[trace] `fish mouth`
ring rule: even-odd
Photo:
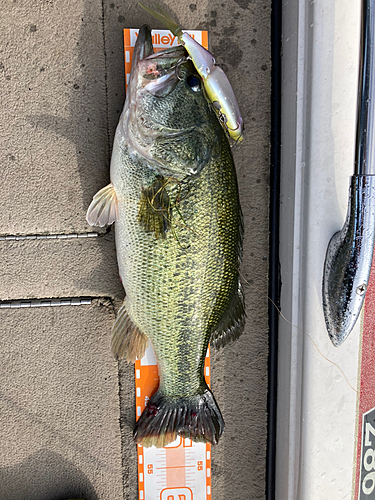
[[[170,59],[168,60],[178,59],[186,55],[186,51],[182,45],[174,46],[154,53],[154,46],[153,48],[151,29],[148,25],[142,25],[139,30],[136,42],[134,47],[132,67],[137,67],[141,61],[146,60],[156,60],[166,58]]]
[[[173,46],[155,53],[152,40],[151,29],[148,25],[142,25],[139,30],[133,53],[133,66],[131,78],[135,101],[146,91],[156,97],[165,97],[172,92],[180,80],[179,75],[179,67],[183,64],[187,62],[186,51],[182,45]],[[145,122],[145,117],[142,121]]]
[[[164,137],[177,136],[187,132],[184,130],[172,128],[165,123],[156,111],[152,113],[147,102],[150,96],[154,98],[164,98],[170,94],[182,79],[179,74],[185,71],[179,68],[187,63],[187,53],[183,45],[177,45],[155,53],[152,40],[151,29],[148,25],[142,25],[139,30],[133,53],[132,68],[127,89],[127,94],[121,126],[124,134],[132,148],[149,160],[153,161],[148,151],[158,137]]]
[[[133,67],[137,66],[140,61],[144,59],[153,54],[154,54],[154,50],[152,42],[151,29],[148,25],[142,25],[139,30],[137,40],[134,47],[133,58]]]

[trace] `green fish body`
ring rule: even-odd
[[[116,132],[111,163],[111,184],[98,193],[90,206],[87,219],[90,223],[102,225],[116,221],[116,243],[119,271],[127,295],[113,327],[112,350],[119,357],[125,355],[130,362],[143,355],[149,339],[156,355],[160,379],[159,389],[151,398],[134,430],[135,440],[146,446],[164,446],[180,435],[198,441],[217,443],[224,428],[224,422],[215,400],[204,379],[203,368],[209,342],[219,347],[241,335],[245,318],[243,295],[239,279],[243,227],[235,170],[228,140],[205,96],[200,81],[182,46],[153,55],[150,29],[144,25],[140,30],[133,57],[133,65],[124,110]]]

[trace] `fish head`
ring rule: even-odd
[[[220,126],[217,122],[215,115],[205,95],[202,79],[189,59],[186,51],[182,45],[154,53],[152,44],[151,31],[148,26],[142,26],[139,32],[133,55],[133,65],[128,88],[124,114],[122,118],[127,144],[151,163],[159,173],[180,179],[190,175],[196,175],[212,157],[218,155],[218,145],[217,136]]]

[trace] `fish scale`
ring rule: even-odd
[[[136,325],[150,338],[156,353],[165,390],[169,394],[180,394],[182,389],[186,390],[187,381],[193,376],[195,389],[201,384],[200,360],[204,358],[211,330],[225,307],[225,289],[232,288],[237,277],[238,256],[236,246],[232,243],[238,240],[239,220],[232,217],[232,213],[225,200],[230,191],[237,197],[237,189],[233,172],[223,176],[223,172],[230,168],[230,151],[227,151],[227,169],[222,169],[222,159],[207,166],[199,177],[190,182],[190,194],[178,205],[182,218],[189,221],[187,227],[179,220],[178,239],[170,230],[164,240],[159,240],[139,227],[137,210],[142,186],[150,184],[155,177],[149,168],[134,168],[134,159],[124,151],[122,162],[130,168],[123,169],[122,187],[115,190],[124,194],[119,203],[119,219],[116,223],[116,243],[120,272],[127,295],[128,311]],[[226,226],[225,231],[220,231],[219,221]],[[227,194],[218,198],[220,190]],[[218,210],[221,202],[225,210]],[[225,266],[224,257],[225,252],[228,260]],[[214,308],[216,295],[218,304]],[[223,273],[227,279],[221,280]],[[182,352],[189,355],[179,356]],[[116,187],[115,176],[113,180]]]
[[[133,55],[133,68],[130,76],[126,102],[115,136],[111,164],[111,185],[98,192],[89,208],[87,218],[90,224],[104,224],[115,217],[116,247],[120,275],[127,295],[113,328],[112,350],[118,357],[126,354],[129,362],[142,357],[149,338],[157,359],[160,381],[158,391],[151,396],[134,430],[135,441],[146,446],[163,446],[174,441],[177,436],[216,444],[224,429],[224,422],[214,397],[204,379],[203,369],[210,337],[218,348],[241,335],[245,319],[243,296],[239,280],[239,266],[241,254],[243,229],[235,168],[228,139],[200,84],[194,66],[188,61],[183,46],[153,54],[150,29],[144,25],[139,32]]]

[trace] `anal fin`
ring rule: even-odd
[[[118,217],[118,205],[116,193],[113,184],[110,183],[95,194],[91,203],[87,211],[86,218],[87,222],[92,226],[97,226],[101,227],[114,223]]]
[[[126,352],[126,360],[130,363],[134,363],[136,359],[140,359],[144,356],[148,343],[148,339],[131,320],[126,309],[125,304],[123,304],[120,309],[112,329],[111,349],[114,355],[118,359],[123,358]]]
[[[211,345],[218,349],[237,339],[242,333],[244,328],[246,316],[244,301],[244,296],[241,284],[239,280],[237,290],[233,295],[227,309],[218,323],[211,336]]]

